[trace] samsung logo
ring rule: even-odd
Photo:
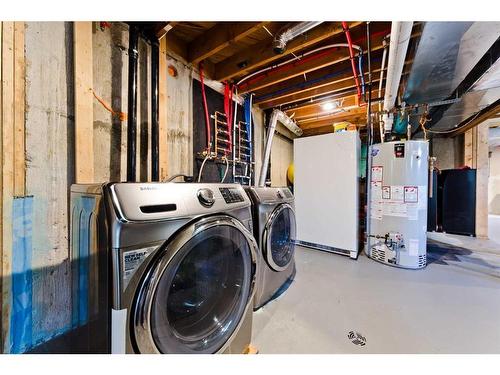
[[[144,187],[140,187],[141,192],[142,191],[147,190],[158,190],[158,188],[153,186],[142,186]]]

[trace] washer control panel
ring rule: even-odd
[[[226,203],[231,203],[244,202],[244,199],[239,190],[235,188],[219,188],[219,190]]]

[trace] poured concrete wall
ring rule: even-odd
[[[452,169],[464,166],[464,135],[451,138],[433,138],[431,148],[431,156],[437,157],[436,166],[440,169]]]
[[[71,317],[68,236],[69,232],[68,219],[68,203],[69,187],[74,181],[74,132],[72,24],[59,22],[55,23],[38,23],[30,22],[26,24],[25,39],[26,71],[26,193],[33,196],[32,259],[33,278],[32,285],[32,340],[25,345],[34,345],[68,329]]]

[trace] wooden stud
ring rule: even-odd
[[[220,51],[244,38],[269,23],[270,22],[221,22],[216,25],[199,36],[188,45],[188,62],[195,64],[216,54]]]
[[[2,27],[2,41],[1,45],[2,53],[2,64],[1,68],[2,72],[2,127],[1,131],[2,141],[1,159],[2,169],[2,272],[3,277],[2,288],[2,314],[3,340],[3,351],[7,351],[8,346],[10,314],[11,308],[11,297],[12,247],[12,204],[14,192],[14,75],[14,22],[3,22]]]
[[[167,69],[168,71],[167,62],[167,42],[166,38],[160,39],[159,68],[159,161],[160,181],[166,180],[168,163],[167,157],[168,153],[167,130]]]
[[[92,31],[92,22],[74,22],[74,63],[75,85],[75,171],[77,183],[90,183],[94,182],[93,120],[93,96],[92,92],[93,80]]]
[[[221,81],[227,80],[237,76],[242,76],[257,68],[270,64],[291,54],[339,34],[344,33],[340,22],[333,23],[324,23],[312,29],[306,34],[291,41],[287,44],[287,48],[284,54],[277,54],[273,51],[272,44],[272,38],[247,48],[243,51],[235,55],[216,64],[216,72],[215,79]],[[352,22],[349,26],[351,29],[363,23],[361,22]],[[240,67],[243,62],[245,67]]]
[[[2,69],[3,65],[2,58],[3,40],[2,36],[3,22],[0,21],[0,262],[2,263],[0,266],[0,353],[4,353],[3,314],[3,269],[3,146],[3,103],[3,76]]]
[[[14,61],[15,65],[14,80],[14,147],[15,151],[14,158],[14,196],[25,196],[26,188],[25,178],[26,174],[25,149],[25,74],[26,70],[25,66],[24,37],[24,31],[25,27],[24,22],[14,22]]]

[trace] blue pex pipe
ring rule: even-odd
[[[12,296],[10,328],[10,353],[22,353],[31,347],[33,338],[32,305],[32,294],[33,290],[32,281],[32,242],[33,210],[33,196],[13,198],[12,215]]]

